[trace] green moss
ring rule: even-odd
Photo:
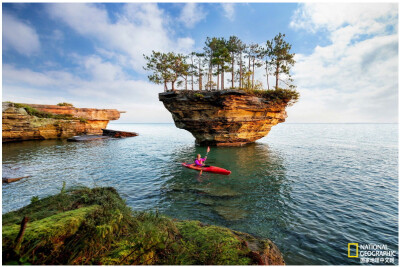
[[[183,249],[178,258],[178,264],[192,265],[193,264],[224,265],[242,265],[251,263],[251,259],[246,256],[250,252],[248,249],[229,229],[215,226],[206,226],[197,221],[185,221],[183,222],[178,222],[177,226],[182,236],[183,242]]]
[[[201,224],[197,221],[177,221],[153,212],[132,212],[113,188],[84,188],[73,190],[64,190],[59,194],[34,201],[29,205],[19,210],[3,215],[3,263],[16,264],[99,264],[109,264],[114,265],[127,264],[190,265],[194,264],[233,265],[255,263],[249,256],[250,251],[241,237],[236,233],[226,228]],[[30,218],[20,249],[16,253],[14,241],[19,231],[21,219],[26,215]]]
[[[99,206],[95,206],[86,207],[61,213],[28,223],[24,237],[25,242],[31,242],[40,239],[44,240],[49,239],[54,239],[75,233],[81,224],[84,220],[88,213],[93,212]],[[14,240],[19,232],[20,226],[15,224],[13,225],[3,226],[2,228],[3,240]]]

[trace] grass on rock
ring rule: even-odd
[[[64,190],[59,194],[34,201],[29,205],[21,209],[3,215],[3,264],[58,264],[104,264],[109,265],[132,264],[164,264],[201,265],[205,264],[220,265],[254,264],[253,259],[249,255],[250,250],[239,236],[227,228],[205,225],[197,221],[178,221],[156,213],[146,212],[133,212],[113,188],[81,188],[73,190]],[[20,228],[20,223],[25,215],[29,219],[21,246],[16,250],[15,240]]]

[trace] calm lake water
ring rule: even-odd
[[[181,162],[191,161],[197,153],[205,154],[206,148],[195,146],[193,136],[185,130],[178,129],[172,124],[109,124],[110,129],[137,131],[141,136],[117,140],[101,140],[84,143],[75,143],[63,141],[30,141],[19,143],[3,144],[3,176],[23,176],[30,174],[31,178],[2,186],[3,213],[28,205],[32,196],[42,197],[60,192],[64,180],[68,186],[114,186],[134,210],[156,210],[179,219],[195,219],[207,223],[225,226],[273,240],[283,253],[287,264],[357,264],[359,259],[347,259],[347,243],[364,243],[387,244],[390,249],[398,251],[398,124],[290,124],[284,123],[274,127],[268,136],[251,145],[237,148],[212,148],[206,163],[232,170],[232,174],[228,176],[204,173],[200,177],[198,172],[180,166]]]

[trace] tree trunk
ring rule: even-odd
[[[232,86],[231,86],[233,90],[234,86],[234,54],[232,54]]]
[[[208,89],[211,90],[212,73],[212,66],[210,62],[209,68],[208,79],[208,83],[207,81],[208,85]]]
[[[192,74],[191,72],[192,75],[191,76],[191,88],[193,92],[194,88],[194,76],[193,71],[194,67],[193,60],[193,55],[191,58],[191,64],[192,62],[191,67]]]
[[[188,77],[189,76],[185,75],[185,90],[189,89],[188,88],[187,85],[187,81]]]
[[[251,60],[249,56],[249,58],[248,71],[249,73],[251,69]],[[249,74],[248,77],[248,82],[247,86],[250,87],[250,73]],[[249,87],[248,89],[250,89]]]
[[[164,81],[164,92],[168,91],[167,85],[167,81],[165,79]]]
[[[174,85],[175,81],[171,81],[172,91],[176,92],[175,91],[175,89]]]
[[[254,82],[255,68],[255,58],[253,58],[253,66],[252,81],[252,89],[254,89]]]
[[[239,77],[240,75],[239,80],[239,89],[243,88],[242,87],[242,63],[243,65],[242,60],[242,53],[240,53],[240,66]]]
[[[202,88],[202,76],[201,63],[199,58],[199,89],[201,92]]]
[[[278,61],[276,68],[276,85],[275,90],[279,89],[278,88],[279,76],[279,63]]]
[[[222,69],[221,78],[221,90],[224,90],[224,69]]]
[[[220,75],[219,74],[220,68],[218,64],[217,69],[217,90],[219,90],[220,80]]]
[[[267,81],[267,85],[268,91],[270,89],[269,84],[269,77],[268,72],[268,68],[266,65],[266,73]]]

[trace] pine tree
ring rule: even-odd
[[[267,67],[268,72],[268,68],[272,68],[274,73],[276,82],[275,89],[279,89],[279,81],[283,81],[290,88],[296,87],[290,83],[294,80],[291,78],[290,71],[291,67],[293,66],[295,62],[294,58],[295,54],[294,53],[290,53],[291,45],[284,40],[285,34],[278,33],[272,40],[268,40],[266,44],[266,53],[267,57],[266,61]],[[288,76],[287,82],[280,79],[280,74],[284,74]]]

